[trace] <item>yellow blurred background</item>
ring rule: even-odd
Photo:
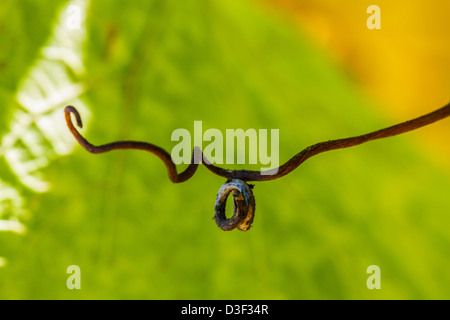
[[[349,76],[375,103],[392,120],[392,124],[411,119],[443,106],[450,100],[450,20],[448,16],[450,12],[450,1],[445,0],[431,1],[416,0],[410,1],[405,0],[391,1],[383,0],[375,1],[297,0],[258,0],[272,9],[274,8],[293,21],[295,25],[310,36],[317,46],[343,67]],[[443,166],[450,172],[450,149],[447,144],[450,137],[450,127],[447,122],[440,122],[422,130],[420,134],[415,136],[426,152],[430,152],[434,161]],[[367,13],[367,7],[374,4],[380,8],[381,29],[367,29],[366,22],[371,15]]]

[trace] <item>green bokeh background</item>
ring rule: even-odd
[[[0,299],[446,299],[450,298],[449,251],[450,175],[419,148],[414,139],[421,130],[406,135],[315,156],[289,175],[276,181],[255,183],[256,218],[249,232],[222,232],[212,219],[216,193],[224,180],[201,167],[192,179],[182,184],[171,184],[161,160],[144,152],[122,151],[93,156],[78,146],[72,154],[52,162],[43,173],[52,186],[50,192],[39,194],[21,187],[2,159],[1,178],[22,189],[31,215],[26,222],[27,232],[23,235],[0,233],[0,254],[8,259],[7,265],[0,269]],[[169,139],[176,128],[193,130],[194,120],[203,120],[203,128],[280,129],[280,162],[284,162],[305,147],[321,141],[361,134],[393,124],[349,79],[347,74],[310,40],[281,17],[252,0],[181,1],[122,1],[100,0],[91,3],[88,14],[85,56],[87,93],[82,97],[92,113],[85,133],[95,145],[121,139],[145,140],[169,150],[176,144]],[[51,33],[52,25],[64,1],[5,0],[0,5],[0,135],[8,131],[17,87]],[[74,264],[81,267],[81,290],[67,290],[67,267]],[[377,264],[381,269],[381,290],[368,290],[366,268]],[[229,165],[230,168],[260,168],[256,166]]]

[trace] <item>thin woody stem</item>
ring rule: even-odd
[[[428,114],[422,116],[399,124],[366,134],[358,136],[343,139],[331,140],[315,144],[308,147],[297,154],[284,164],[278,168],[264,172],[258,171],[249,171],[245,170],[233,171],[216,167],[208,163],[204,164],[210,171],[218,175],[228,178],[240,179],[246,181],[265,181],[274,180],[286,175],[294,170],[301,164],[312,156],[328,151],[346,148],[362,144],[373,140],[390,137],[411,131],[430,124],[450,116],[450,103],[445,106]]]
[[[98,146],[95,146],[88,142],[78,131],[73,124],[71,118],[71,113],[73,113],[77,122],[78,127],[82,128],[82,123],[81,118],[77,110],[71,106],[65,107],[65,116],[68,127],[75,138],[86,150],[92,153],[101,153],[119,149],[133,149],[144,150],[152,153],[159,157],[166,166],[170,180],[175,183],[185,182],[192,177],[197,169],[198,165],[195,160],[195,155],[200,154],[207,169],[213,173],[228,179],[239,179],[245,181],[265,181],[274,180],[284,176],[296,169],[301,164],[312,156],[328,151],[346,148],[362,144],[373,140],[390,137],[414,130],[433,123],[450,116],[450,103],[444,107],[422,116],[393,126],[362,135],[343,139],[331,140],[315,144],[308,147],[301,151],[284,164],[278,168],[265,171],[231,170],[218,167],[210,163],[199,148],[195,147],[193,151],[191,162],[185,171],[179,174],[177,173],[176,166],[173,162],[169,153],[163,149],[147,142],[129,141],[120,141]]]

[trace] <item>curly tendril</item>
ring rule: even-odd
[[[178,173],[170,154],[165,150],[151,143],[136,141],[119,141],[97,146],[90,143],[81,135],[72,122],[71,114],[74,115],[78,127],[82,129],[82,122],[79,112],[72,106],[65,107],[65,118],[69,129],[80,145],[89,152],[96,154],[121,149],[134,149],[148,151],[161,159],[166,167],[169,178],[173,183],[180,183],[189,180],[196,172],[198,165],[194,160],[200,158],[205,167],[211,172],[228,180],[220,189],[216,201],[215,212],[215,219],[218,226],[224,230],[231,230],[237,227],[241,232],[249,229],[253,220],[255,203],[253,193],[247,182],[252,181],[266,181],[278,179],[290,173],[308,159],[315,155],[328,151],[356,146],[370,141],[394,136],[420,128],[450,116],[450,103],[432,112],[414,119],[392,126],[359,136],[322,142],[309,146],[298,153],[278,168],[265,171],[237,170],[231,170],[218,167],[209,162],[199,147],[193,147],[191,162],[183,172]],[[225,213],[225,205],[227,197],[233,190],[234,206],[234,214],[232,218],[226,220]]]

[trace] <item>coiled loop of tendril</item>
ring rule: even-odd
[[[427,114],[405,122],[365,134],[348,138],[324,141],[310,146],[302,150],[278,168],[263,172],[247,170],[231,170],[218,167],[208,161],[199,147],[193,148],[191,162],[183,172],[178,173],[176,166],[168,152],[160,147],[150,143],[137,141],[119,141],[97,146],[90,143],[79,133],[72,121],[71,114],[74,115],[78,127],[82,127],[81,116],[73,106],[66,106],[65,111],[65,118],[69,129],[77,141],[88,151],[95,154],[121,149],[134,149],[147,151],[159,157],[163,162],[168,172],[169,179],[176,184],[189,180],[195,173],[199,164],[195,161],[196,155],[202,160],[203,165],[211,172],[217,175],[228,179],[226,183],[222,185],[218,193],[215,206],[215,221],[222,230],[231,230],[235,228],[244,231],[249,229],[253,221],[255,209],[255,202],[251,186],[246,183],[250,181],[266,181],[278,179],[292,172],[305,161],[311,157],[324,152],[356,146],[374,140],[390,137],[408,132],[430,124],[450,116],[450,102],[443,107]],[[233,192],[234,206],[234,215],[227,220],[225,213],[226,201],[230,192]]]
[[[235,228],[241,231],[246,231],[250,228],[254,218],[255,210],[255,199],[252,190],[252,186],[241,180],[237,179],[230,179],[221,186],[218,193],[215,204],[215,214],[214,218],[218,227],[225,231],[229,231]],[[234,213],[231,218],[227,219],[225,213],[226,202],[228,197],[231,192],[233,193]]]

